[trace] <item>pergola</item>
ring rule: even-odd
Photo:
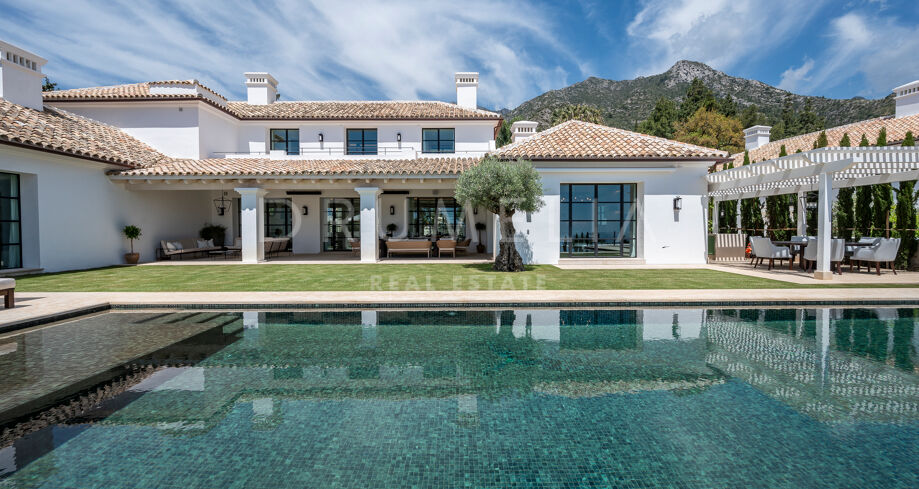
[[[831,221],[833,189],[915,180],[919,179],[919,147],[826,147],[713,173],[707,175],[709,196],[715,200],[714,222],[717,226],[717,206],[720,201],[745,199],[787,194],[798,194],[800,198],[806,192],[818,191],[817,255],[815,279],[833,279],[830,267]],[[798,205],[798,224],[799,234],[803,234],[802,227],[805,209]]]

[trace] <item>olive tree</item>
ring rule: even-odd
[[[522,160],[514,161],[502,161],[492,157],[486,157],[480,163],[461,174],[456,183],[455,192],[455,199],[462,204],[482,208],[497,215],[499,219],[501,235],[499,249],[494,262],[494,270],[511,272],[524,270],[524,265],[515,245],[515,230],[512,218],[517,211],[528,212],[537,212],[543,205],[542,197],[543,193],[541,179],[531,162]]]

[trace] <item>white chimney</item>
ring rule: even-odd
[[[477,90],[479,77],[479,73],[475,72],[456,72],[455,78],[457,97],[457,105],[463,108],[470,109],[477,109]]]
[[[910,83],[901,86],[894,89],[896,105],[895,112],[895,118],[905,117],[906,116],[919,114],[919,79]]]
[[[276,101],[278,92],[277,89],[278,82],[273,76],[266,72],[244,72],[246,78],[247,94],[247,103],[255,105],[265,105],[270,104]]]
[[[46,60],[30,52],[4,42],[0,40],[0,97],[10,102],[37,110],[43,110],[42,95],[43,74],[41,70]]]
[[[511,127],[512,135],[512,142],[516,142],[535,135],[537,130],[538,122],[528,121],[518,121],[513,123]]]
[[[760,147],[770,142],[771,126],[757,125],[744,129],[745,147],[746,150],[752,150]]]

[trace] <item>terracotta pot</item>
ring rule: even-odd
[[[124,255],[125,261],[128,265],[129,264],[133,265],[138,263],[139,259],[139,254],[137,253],[127,253]]]
[[[482,254],[484,253],[486,249],[485,245],[479,244],[476,247],[477,252],[478,254]]]

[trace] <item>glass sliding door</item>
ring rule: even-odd
[[[464,239],[466,230],[465,217],[465,209],[452,198],[408,198],[409,218],[408,235],[412,238],[427,237]]]
[[[561,184],[560,189],[560,251],[562,256],[575,257],[595,256],[600,257],[636,257],[636,184]]]
[[[360,239],[360,198],[330,198],[323,199],[325,212],[323,216],[324,221],[322,233],[324,251],[346,251],[351,249],[349,239],[353,238]]]
[[[292,214],[291,199],[285,198],[280,199],[265,199],[265,237],[269,238],[290,237],[292,234]]]
[[[21,224],[19,175],[8,173],[0,173],[0,269],[22,268]]]

